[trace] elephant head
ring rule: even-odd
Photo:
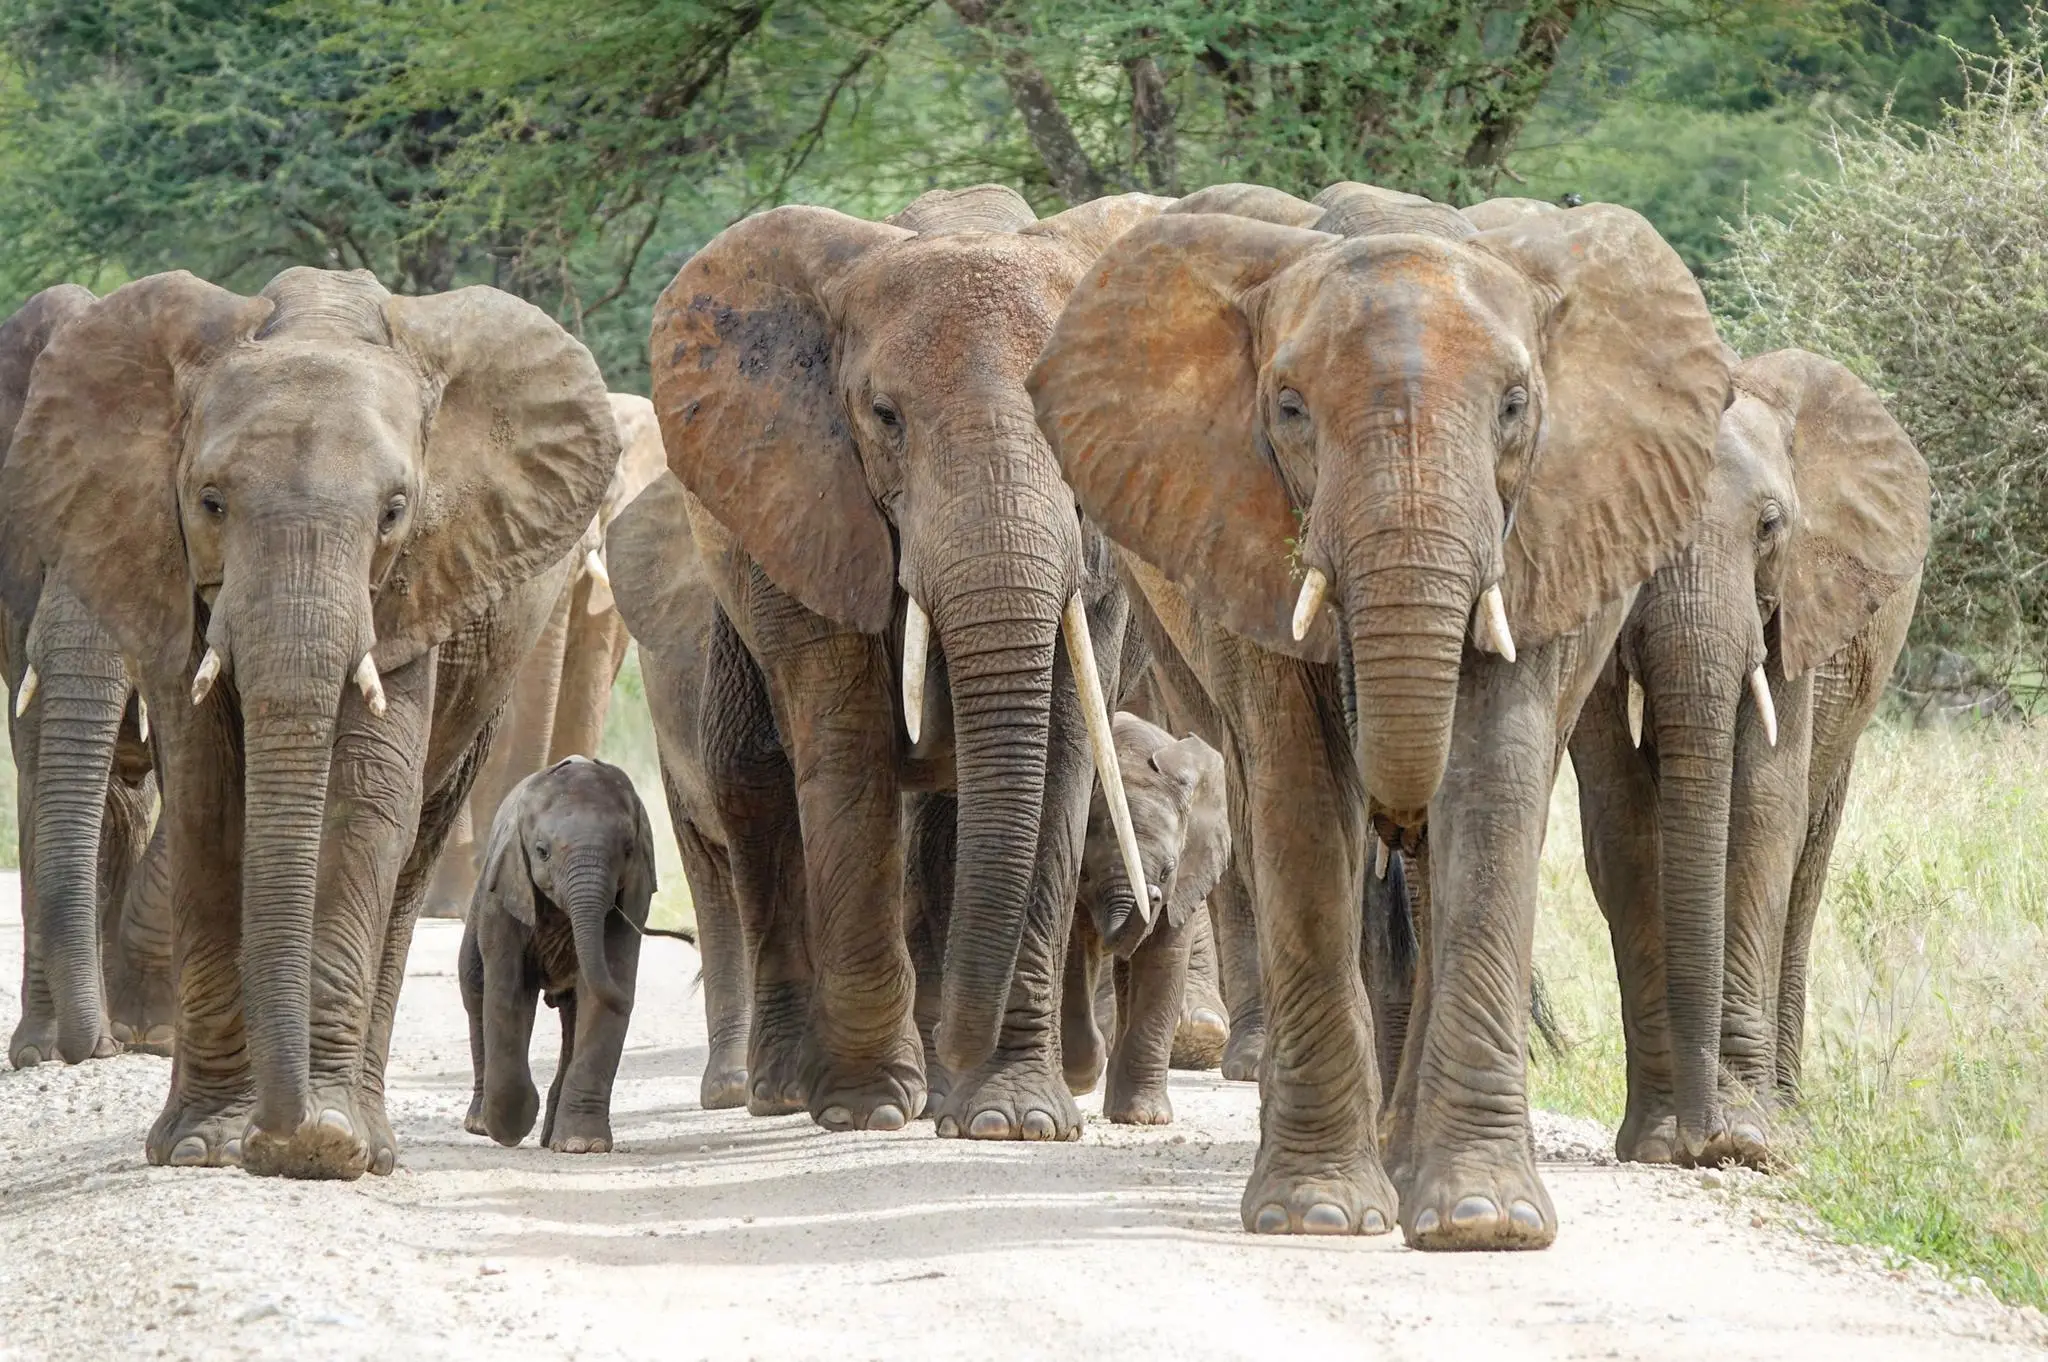
[[[1891,597],[1916,580],[1929,543],[1929,476],[1925,462],[1874,392],[1840,364],[1801,350],[1782,350],[1744,361],[1734,371],[1734,399],[1721,420],[1716,457],[1691,544],[1647,583],[1617,641],[1616,662],[1626,675],[1632,730],[1656,752],[1661,899],[1681,1157],[1697,1157],[1718,1129],[1731,794],[1739,738],[1746,724],[1755,739],[1776,745],[1775,687],[1802,677],[1846,645]]]
[[[1120,712],[1112,720],[1118,757],[1145,874],[1144,891],[1151,896],[1157,913],[1149,920],[1129,903],[1137,891],[1123,868],[1114,827],[1099,788],[1092,802],[1082,863],[1079,901],[1105,945],[1127,960],[1154,927],[1181,927],[1203,903],[1227,868],[1231,848],[1223,759],[1216,749],[1195,734],[1180,738],[1132,714]]]
[[[781,591],[843,627],[875,634],[902,628],[905,731],[914,744],[922,731],[928,642],[934,630],[950,683],[959,811],[957,872],[938,1044],[944,1062],[966,1071],[994,1047],[1025,922],[1045,783],[1054,653],[1064,626],[1085,698],[1095,671],[1080,604],[1081,534],[1072,496],[1036,422],[1023,381],[1069,294],[1104,245],[1166,202],[1138,194],[1103,200],[1036,222],[1008,190],[987,189],[921,199],[889,224],[810,207],[781,207],[731,226],[691,258],[657,303],[652,339],[654,399],[671,468]],[[1098,685],[1089,713],[1098,770],[1114,790],[1115,762]]]
[[[290,269],[248,298],[179,272],[148,277],[115,290],[65,325],[38,362],[15,441],[25,455],[0,469],[0,508],[9,540],[20,539],[135,661],[175,786],[178,764],[232,764],[235,755],[193,728],[196,706],[239,728],[245,824],[240,836],[243,995],[260,1130],[297,1129],[308,1097],[311,943],[332,742],[344,706],[386,710],[381,676],[415,661],[519,585],[562,560],[589,523],[617,459],[618,439],[602,380],[586,349],[536,308],[488,287],[418,298],[390,296],[369,273]]]
[[[1039,414],[1083,510],[1225,626],[1267,648],[1322,662],[1350,651],[1358,704],[1357,760],[1368,793],[1395,811],[1424,809],[1443,777],[1466,640],[1513,660],[1517,649],[1563,634],[1649,575],[1683,541],[1712,461],[1714,429],[1728,392],[1727,364],[1700,292],[1680,259],[1638,214],[1606,204],[1556,212],[1486,231],[1445,207],[1350,185],[1333,187],[1315,220],[1360,236],[1223,214],[1170,212],[1136,227],[1106,252],[1073,295],[1030,381]],[[1245,207],[1304,218],[1268,193]],[[1320,608],[1332,601],[1343,638]]]

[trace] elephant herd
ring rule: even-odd
[[[1308,200],[1251,184],[1101,199],[1043,219],[1002,186],[930,192],[882,222],[792,205],[733,224],[685,261],[652,316],[652,412],[611,396],[587,350],[541,311],[489,287],[396,298],[367,274],[291,268],[248,298],[180,273],[39,294],[0,330],[0,592],[19,779],[27,962],[15,1065],[153,1046],[175,1055],[150,1161],[344,1179],[395,1166],[383,1074],[411,930],[458,824],[480,846],[506,790],[595,731],[561,716],[610,684],[625,638],[581,623],[610,611],[638,644],[669,811],[697,912],[710,1042],[702,1102],[885,1131],[925,1116],[945,1138],[1071,1140],[1084,1124],[1073,1093],[1105,1080],[1110,1120],[1170,1121],[1163,1072],[1175,1027],[1206,1017],[1228,1076],[1257,1079],[1261,1135],[1241,1214],[1255,1233],[1402,1233],[1421,1249],[1544,1247],[1558,1219],[1533,1161],[1525,1071],[1539,856],[1557,767],[1575,764],[1589,876],[1613,934],[1629,1063],[1623,1158],[1769,1165],[1774,1111],[1797,1096],[1808,941],[1860,734],[1905,637],[1928,539],[1928,469],[1869,387],[1818,355],[1732,353],[1677,253],[1631,210],[1501,199],[1462,209],[1347,181]],[[1221,1002],[1182,1004],[1212,938]]]

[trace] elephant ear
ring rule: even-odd
[[[63,284],[37,292],[0,326],[0,452],[5,450],[22,413],[34,364],[59,326],[88,309],[96,300],[90,290],[75,284]]]
[[[834,281],[868,253],[911,238],[904,229],[812,207],[782,207],[749,218],[723,231],[687,262],[656,303],[651,342],[653,397],[671,470],[735,536],[775,584],[809,609],[851,628],[877,634],[889,624],[897,578],[891,531],[870,491],[835,376],[834,328],[825,295]]]
[[[609,578],[609,557],[606,545],[609,527],[657,476],[667,476],[665,453],[651,403],[639,395],[611,393],[610,400],[621,441],[621,453],[596,517],[579,546],[579,555],[595,551],[608,569],[604,576],[591,575],[585,611],[593,616],[615,608],[616,600]]]
[[[181,271],[138,279],[80,311],[54,332],[35,365],[0,480],[0,531],[11,561],[22,554],[67,586],[126,653],[155,678],[182,673],[192,654],[194,598],[177,510],[175,485],[186,397],[216,356],[249,339],[274,309],[271,300],[237,295]],[[9,569],[4,575],[8,591],[29,590],[30,599],[8,601],[25,618],[32,612],[42,573]]]
[[[1562,211],[1557,205],[1543,200],[1521,197],[1504,197],[1484,201],[1460,210],[1462,216],[1481,232],[1522,224],[1528,218],[1545,216]]]
[[[1575,628],[1598,608],[1648,577],[1689,539],[1712,467],[1719,421],[1730,391],[1729,361],[1697,283],[1678,255],[1639,214],[1613,205],[1599,204],[1533,215],[1475,237],[1473,244],[1518,267],[1534,288],[1539,326],[1542,427],[1506,544],[1504,594],[1514,637],[1535,645]]]
[[[1352,237],[1396,233],[1421,235],[1460,242],[1477,234],[1478,229],[1452,207],[1418,196],[1356,182],[1344,181],[1332,184],[1318,194],[1314,202],[1325,211],[1313,225],[1316,230]]]
[[[1133,227],[1156,216],[1176,201],[1140,192],[1098,198],[1022,228],[1018,235],[1044,237],[1063,242],[1086,259],[1094,259]]]
[[[425,484],[416,523],[376,600],[376,663],[384,671],[402,665],[451,636],[511,591],[560,561],[584,537],[619,461],[620,437],[602,377],[588,350],[538,307],[491,287],[476,286],[437,295],[389,298],[383,303],[396,349],[410,357],[422,373],[430,404],[424,450]]]
[[[477,920],[484,911],[501,911],[530,930],[536,926],[536,902],[521,831],[523,820],[523,803],[540,771],[523,778],[504,798],[493,821],[472,900],[471,918]]]
[[[1167,892],[1165,908],[1169,924],[1180,928],[1196,908],[1207,899],[1227,867],[1231,850],[1224,767],[1220,753],[1200,737],[1190,735],[1158,751],[1152,758],[1154,766],[1186,789],[1182,847],[1173,881]]]
[[[634,791],[629,777],[616,768],[610,768],[624,788],[624,797],[630,802],[635,818],[634,856],[623,876],[620,910],[637,929],[644,929],[649,919],[651,901],[658,888],[655,841],[645,806]]]
[[[1258,363],[1245,295],[1296,261],[1337,238],[1234,216],[1161,215],[1132,229],[1103,254],[1072,294],[1027,383],[1040,421],[1080,505],[1113,539],[1184,589],[1200,608],[1261,645],[1318,662],[1335,657],[1334,633],[1326,612],[1303,642],[1293,640],[1290,621],[1297,589],[1288,571],[1297,524],[1295,508],[1257,429]]]
[[[1787,349],[1756,357],[1736,369],[1735,386],[1777,408],[1789,425],[1789,459],[1798,498],[1798,517],[1780,599],[1780,664],[1787,679],[1798,677],[1836,652],[1867,624],[1872,615],[1919,572],[1929,546],[1930,481],[1927,463],[1872,389],[1841,364],[1804,350]]]
[[[1224,214],[1248,218],[1284,226],[1312,228],[1324,213],[1321,207],[1280,190],[1261,185],[1242,183],[1225,183],[1210,186],[1180,199],[1163,212],[1175,214]]]
[[[885,222],[924,235],[969,231],[1012,233],[1039,220],[1026,199],[1006,185],[986,183],[956,190],[936,189],[925,192]]]
[[[711,593],[690,527],[685,488],[666,470],[613,522],[607,534],[607,555],[617,607],[630,635],[648,652],[669,663],[709,624]]]

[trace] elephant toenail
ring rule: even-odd
[[[899,1107],[893,1104],[885,1103],[876,1107],[867,1120],[867,1129],[871,1131],[894,1131],[902,1129],[907,1123],[904,1113]]]
[[[204,1165],[207,1158],[207,1150],[205,1142],[201,1137],[195,1135],[184,1138],[177,1142],[170,1154],[168,1161],[172,1167],[195,1167]]]
[[[395,1165],[395,1153],[391,1150],[386,1148],[378,1150],[370,1165],[370,1171],[373,1175],[384,1176],[391,1174]]]
[[[938,1117],[936,1124],[936,1133],[943,1138],[955,1138],[959,1136],[960,1130],[956,1119],[949,1115]]]
[[[135,1033],[132,1027],[123,1022],[115,1021],[110,1024],[110,1031],[114,1039],[123,1044],[132,1043],[135,1039]]]
[[[1510,1204],[1510,1220],[1515,1228],[1530,1232],[1541,1232],[1544,1227],[1543,1217],[1538,1208],[1528,1201],[1519,1199]]]
[[[850,1109],[840,1105],[833,1105],[824,1109],[820,1116],[821,1123],[829,1127],[842,1128],[850,1125],[852,1119]]]
[[[974,1138],[991,1139],[1008,1137],[1010,1133],[1010,1125],[1008,1120],[1001,1112],[994,1110],[985,1110],[976,1115],[970,1124],[968,1134]]]
[[[355,1133],[351,1122],[346,1114],[338,1109],[329,1108],[322,1111],[318,1123],[321,1128],[352,1138]]]
[[[1453,1227],[1461,1229],[1475,1227],[1484,1223],[1495,1222],[1499,1220],[1499,1210],[1496,1204],[1486,1197],[1474,1195],[1461,1200],[1452,1208],[1451,1221]]]
[[[1735,1126],[1730,1134],[1737,1146],[1746,1150],[1763,1148],[1767,1142],[1764,1132],[1758,1126],[1748,1123],[1742,1123]]]
[[[226,1164],[240,1166],[242,1159],[242,1149],[243,1143],[241,1137],[236,1137],[227,1141],[223,1146],[221,1152],[222,1161]]]
[[[1262,1234],[1282,1234],[1288,1232],[1290,1225],[1289,1216],[1282,1206],[1275,1204],[1268,1204],[1260,1209],[1256,1217],[1254,1227],[1256,1232]]]
[[[1022,1137],[1029,1140],[1052,1140],[1057,1133],[1057,1125],[1050,1114],[1034,1109],[1025,1114],[1021,1128]]]
[[[1341,1207],[1328,1203],[1318,1203],[1310,1207],[1302,1217],[1302,1227],[1306,1233],[1337,1234],[1348,1233],[1350,1229],[1349,1217]]]
[[[43,1062],[43,1056],[39,1049],[32,1047],[24,1047],[18,1054],[15,1060],[15,1067],[20,1068],[35,1067]]]
[[[159,1024],[149,1028],[144,1037],[145,1044],[169,1046],[174,1042],[175,1032],[173,1027],[167,1024]]]
[[[1386,1233],[1388,1229],[1388,1224],[1386,1219],[1378,1209],[1368,1209],[1364,1214],[1362,1222],[1364,1235],[1377,1235]]]
[[[1440,1218],[1435,1208],[1426,1208],[1417,1215],[1414,1224],[1414,1232],[1418,1237],[1435,1233],[1440,1227]]]
[[[1227,1025],[1225,1019],[1214,1011],[1207,1009],[1198,1009],[1193,1013],[1192,1020],[1197,1025],[1205,1028],[1222,1029]]]

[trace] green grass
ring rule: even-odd
[[[2048,1307],[2048,999],[2048,781],[2048,732],[2009,726],[1917,733],[1879,725],[1866,734],[1814,944],[1804,1106],[1784,1119],[1785,1189],[1843,1238],[1909,1254],[1961,1277],[1981,1277],[2003,1300]],[[1539,1105],[1617,1123],[1625,1096],[1617,996],[1606,932],[1581,869],[1575,788],[1567,768],[1554,798],[1537,935],[1537,959],[1574,1048],[1558,1059],[1539,1052],[1531,1066],[1532,1096]]]
[[[694,907],[675,841],[660,778],[657,748],[639,669],[637,644],[628,656],[615,685],[598,756],[628,772],[647,811],[655,841],[659,885],[650,914],[649,924],[662,929],[695,928]]]

